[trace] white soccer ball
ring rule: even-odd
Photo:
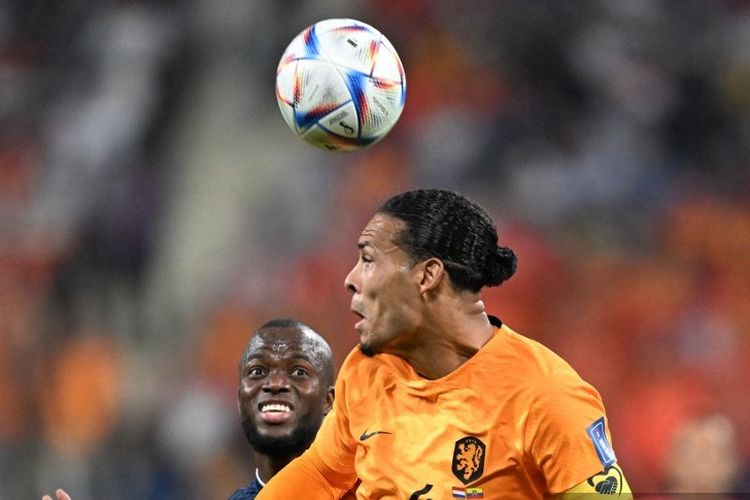
[[[286,122],[295,134],[313,145],[330,150],[349,151],[360,149],[381,140],[392,128],[400,117],[405,101],[406,81],[402,63],[393,45],[376,29],[362,22],[350,19],[327,19],[311,25],[292,40],[281,58],[277,69],[276,94],[279,107]]]

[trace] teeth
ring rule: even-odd
[[[289,412],[290,410],[289,406],[282,404],[266,404],[261,407],[261,412]]]

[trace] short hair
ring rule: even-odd
[[[383,203],[376,212],[404,221],[404,228],[394,236],[394,243],[403,250],[416,262],[434,257],[441,260],[456,289],[477,292],[484,286],[497,286],[514,275],[517,265],[516,255],[510,248],[498,246],[498,236],[496,227],[487,213],[482,207],[456,192],[432,189],[421,189],[397,194]]]
[[[290,318],[285,318],[274,318],[265,322],[256,329],[256,333],[258,331],[274,328],[300,328],[298,329],[306,328],[312,330],[309,326],[298,320]]]

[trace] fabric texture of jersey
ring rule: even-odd
[[[345,360],[338,377],[334,410],[327,416],[311,448],[266,486],[259,499],[282,498],[285,487],[304,487],[309,499],[336,498],[358,478],[362,481],[356,493],[359,499],[380,498],[540,498],[565,491],[604,469],[588,429],[605,415],[600,395],[561,358],[541,344],[516,333],[491,317],[496,330],[490,341],[455,371],[437,380],[427,380],[417,375],[409,364],[399,357],[383,354],[368,359],[356,347]],[[605,422],[605,438],[611,442]]]

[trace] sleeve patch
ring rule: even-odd
[[[587,432],[594,446],[598,457],[604,468],[608,467],[616,462],[616,457],[614,452],[606,437],[604,416],[592,423],[587,429]]]

